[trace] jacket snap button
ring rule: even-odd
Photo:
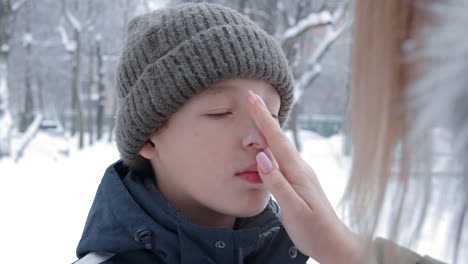
[[[147,228],[146,228],[138,230],[135,234],[135,241],[137,241],[139,243],[145,244],[150,242],[151,241],[153,236],[153,232],[149,229]]]
[[[297,256],[297,251],[298,251],[296,247],[294,246],[292,246],[289,250],[289,256],[292,258],[296,258]]]
[[[218,248],[225,248],[226,245],[224,241],[216,241],[215,243],[215,247]]]

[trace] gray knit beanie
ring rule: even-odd
[[[257,79],[266,81],[276,88],[281,98],[281,107],[279,113],[279,121],[282,127],[286,120],[293,101],[293,78],[282,50],[273,38],[252,21],[234,10],[219,5],[203,3],[199,4],[188,3],[159,10],[139,16],[129,22],[127,30],[127,39],[118,65],[116,92],[119,105],[116,122],[116,139],[119,152],[124,163],[134,169],[141,169],[148,161],[139,155],[138,151],[150,136],[161,128],[164,124],[188,99],[204,90],[211,84],[221,80],[237,77]]]

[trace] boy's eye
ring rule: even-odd
[[[229,114],[232,114],[232,112],[226,112],[224,113],[209,114],[207,114],[207,116],[216,117],[222,117]]]
[[[207,116],[216,117],[222,117],[229,114],[232,114],[232,112],[227,112],[225,113],[209,114],[207,114]],[[276,119],[278,119],[278,116],[274,114],[272,114],[272,117]]]

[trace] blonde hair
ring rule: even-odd
[[[351,175],[343,200],[351,226],[356,232],[372,237],[383,228],[389,238],[405,246],[414,247],[425,225],[437,226],[445,210],[442,197],[433,194],[433,185],[431,137],[433,131],[429,129],[416,137],[413,128],[414,120],[420,117],[418,105],[413,104],[408,92],[410,86],[421,77],[421,65],[424,60],[411,58],[414,53],[406,53],[404,49],[415,45],[414,37],[420,37],[428,22],[419,19],[415,22],[415,16],[425,13],[415,5],[415,1],[403,0],[357,0],[354,4],[354,20],[352,56],[352,85],[350,93],[350,113],[351,137],[353,145],[353,157]],[[453,258],[456,260],[466,207],[448,228],[455,232],[446,236],[447,241],[454,241],[451,245],[454,249]],[[438,210],[430,223],[427,222],[430,205],[435,205]],[[416,39],[419,44],[424,45],[423,39]],[[450,239],[454,234],[456,239]]]

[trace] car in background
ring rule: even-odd
[[[47,148],[53,147],[58,153],[63,155],[68,156],[70,151],[69,146],[69,137],[65,131],[64,127],[62,125],[58,120],[50,119],[43,119],[40,123],[38,128],[39,136],[49,138],[45,140],[50,142],[51,146],[48,146]]]

